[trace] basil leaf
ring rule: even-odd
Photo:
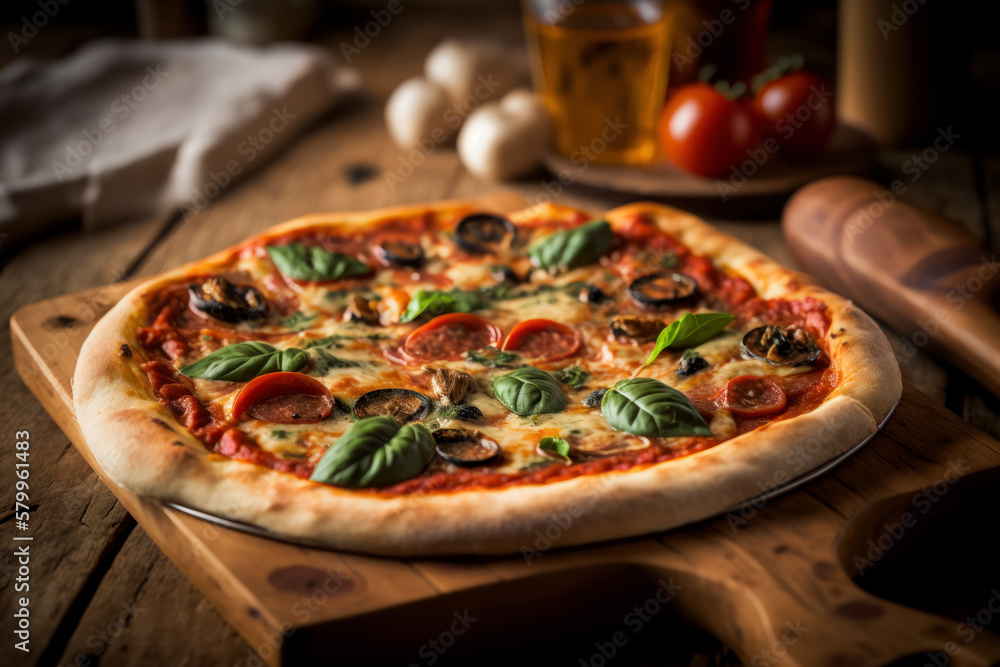
[[[386,334],[378,333],[371,333],[367,334],[362,334],[355,336],[350,335],[334,334],[323,338],[311,340],[303,343],[302,350],[308,350],[317,347],[339,347],[338,342],[345,340],[376,340],[389,338]]]
[[[487,307],[489,303],[487,299],[478,293],[456,289],[449,292],[420,290],[412,297],[406,309],[400,319],[401,322],[410,322],[425,313],[434,316],[454,312],[470,312]]]
[[[319,316],[318,314],[306,315],[300,311],[297,311],[280,322],[281,326],[285,328],[294,329],[301,331],[309,327],[317,320]]]
[[[521,416],[561,412],[566,406],[568,401],[564,393],[550,373],[531,366],[525,366],[512,372],[495,378],[491,384],[495,397],[513,412]]]
[[[391,416],[376,416],[359,420],[326,451],[310,477],[312,481],[348,488],[358,488],[396,484],[416,476],[423,470],[434,456],[434,442],[430,431],[421,424],[407,424],[401,427]]]
[[[517,354],[505,351],[501,351],[493,346],[488,346],[481,351],[472,350],[467,353],[466,358],[467,362],[477,363],[490,368],[507,368],[519,358]]]
[[[231,344],[221,348],[192,364],[180,369],[180,373],[193,378],[245,382],[264,374],[281,371],[289,372],[298,370],[307,363],[308,357],[302,350],[295,348],[279,350],[266,343],[254,341]]]
[[[578,361],[573,366],[555,371],[554,376],[556,380],[565,385],[572,387],[577,387],[586,383],[589,378],[589,372],[581,367]]]
[[[539,447],[541,450],[554,455],[563,459],[568,463],[570,460],[569,456],[570,448],[569,442],[561,438],[547,437],[540,440]]]
[[[370,269],[366,264],[351,256],[326,250],[315,246],[305,246],[296,242],[280,246],[268,246],[266,249],[272,260],[281,273],[296,280],[313,281],[327,281],[369,273]]]
[[[595,262],[609,250],[614,240],[610,225],[604,220],[595,220],[574,229],[558,231],[545,237],[529,248],[529,254],[535,263],[543,268],[558,267],[572,268]]]
[[[735,319],[733,315],[726,313],[686,313],[683,317],[672,322],[660,332],[654,347],[644,365],[650,365],[665,348],[680,349],[698,346],[712,338],[718,334]]]
[[[681,392],[656,379],[643,377],[621,380],[604,395],[601,405],[602,414],[613,429],[642,436],[663,437],[698,435],[711,435],[710,429],[689,399]]]
[[[324,376],[332,369],[339,369],[360,366],[358,362],[334,356],[322,348],[316,348],[314,355],[314,365],[313,372],[318,376]]]

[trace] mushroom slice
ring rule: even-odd
[[[355,404],[353,411],[358,418],[386,415],[391,416],[401,424],[422,420],[430,414],[432,405],[428,397],[418,392],[400,388],[389,388],[371,391],[361,396]]]
[[[799,366],[812,364],[820,356],[820,348],[805,330],[795,325],[784,327],[773,325],[767,325],[750,330],[743,338],[740,345],[741,356],[746,359],[757,359],[773,365],[788,366]]]
[[[611,318],[610,329],[615,338],[619,340],[630,339],[640,343],[650,342],[655,339],[666,325],[660,319],[638,316],[617,315]]]
[[[468,252],[480,255],[490,253],[498,253],[510,247],[517,240],[517,228],[510,220],[496,215],[484,213],[478,213],[466,217],[459,222],[455,229],[454,238],[456,243]]]
[[[464,371],[446,368],[430,369],[425,369],[432,374],[431,383],[433,389],[441,404],[447,406],[460,404],[467,394],[476,392],[479,386],[471,375]]]
[[[432,433],[438,454],[448,462],[463,467],[468,467],[484,465],[493,461],[501,454],[501,447],[496,441],[483,435],[479,431],[471,429],[438,429]]]
[[[188,290],[192,306],[206,315],[225,322],[236,323],[263,319],[267,314],[268,308],[266,300],[257,288],[246,285],[234,285],[220,275],[209,279],[199,285],[191,285]]]
[[[358,294],[353,294],[348,305],[346,313],[346,319],[350,321],[360,321],[366,324],[373,325],[377,325],[380,321],[379,314],[376,308],[372,306],[371,302],[367,300]]]
[[[698,294],[698,286],[696,281],[688,275],[676,272],[668,273],[655,273],[638,278],[631,283],[628,289],[629,294],[634,300],[643,305],[656,307],[663,306],[674,306],[692,301]]]

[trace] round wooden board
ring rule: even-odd
[[[801,186],[824,176],[868,172],[875,165],[875,145],[867,134],[852,126],[841,123],[836,130],[827,153],[820,162],[809,164],[794,164],[781,159],[781,150],[769,155],[762,146],[753,153],[766,157],[759,166],[748,155],[743,172],[717,179],[703,178],[683,171],[662,158],[650,166],[605,165],[573,160],[548,152],[543,157],[544,165],[565,184],[572,183],[649,197],[672,199],[718,199],[723,201],[787,195]]]

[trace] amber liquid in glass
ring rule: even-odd
[[[526,12],[526,28],[536,88],[554,116],[554,146],[559,153],[571,159],[578,167],[590,162],[626,164],[647,164],[655,158],[657,147],[657,121],[665,92],[669,43],[666,14],[662,13],[650,21],[629,4],[598,3],[580,5],[555,25],[541,23],[529,8]]]

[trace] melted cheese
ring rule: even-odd
[[[567,438],[578,453],[597,456],[649,447],[650,439],[612,431],[598,408],[586,408],[582,402],[595,388],[608,388],[642,368],[654,344],[638,345],[616,341],[610,334],[607,321],[616,312],[632,313],[638,309],[624,294],[624,282],[606,268],[589,265],[554,278],[536,270],[534,282],[512,288],[527,293],[516,298],[493,300],[487,308],[475,312],[507,332],[521,321],[542,317],[573,326],[583,337],[583,351],[576,357],[542,367],[552,370],[579,363],[591,376],[579,391],[564,386],[570,405],[561,413],[522,417],[514,414],[492,396],[491,380],[510,369],[494,369],[466,361],[434,362],[428,366],[461,369],[473,375],[479,387],[463,401],[480,408],[489,424],[471,424],[450,419],[437,406],[426,424],[433,428],[475,428],[501,444],[505,456],[489,471],[511,474],[552,460],[537,450],[538,441],[547,436]],[[299,300],[296,315],[258,329],[277,349],[304,348],[323,338],[336,337],[325,344],[308,348],[309,374],[325,384],[338,399],[350,405],[366,391],[386,387],[409,388],[433,397],[423,368],[391,364],[385,357],[417,327],[417,323],[375,326],[343,321],[351,293],[320,284],[282,283],[273,290],[292,289]],[[739,375],[791,375],[810,371],[810,367],[787,368],[739,358],[739,343],[744,331],[729,329],[696,348],[710,367],[685,378],[675,373],[682,351],[666,350],[641,375],[655,378],[683,391],[704,385],[720,385]],[[349,415],[339,410],[319,424],[272,424],[246,416],[238,424],[261,448],[282,458],[315,462],[353,423]],[[445,236],[425,235],[422,240],[426,257],[425,274],[442,276],[449,286],[419,279],[419,272],[404,284],[395,284],[392,271],[378,272],[373,284],[402,289],[412,296],[421,290],[471,288],[494,285],[491,260],[449,262],[454,246]],[[214,414],[225,414],[241,384],[194,380],[195,393],[209,403]],[[264,251],[244,252],[233,268],[265,286],[273,279],[273,266]],[[579,301],[581,282],[589,282],[617,295],[617,301],[594,306]],[[710,426],[719,437],[730,437],[736,428],[732,415],[718,410]],[[689,311],[679,310],[656,314],[668,323]],[[370,285],[361,289],[365,298],[377,298]],[[433,465],[448,470],[451,465],[437,460]]]

